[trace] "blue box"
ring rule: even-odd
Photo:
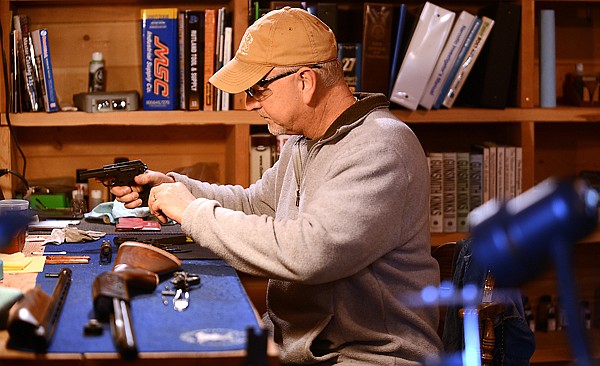
[[[162,8],[160,9],[141,9],[142,27],[142,69],[143,91],[143,110],[172,110],[179,109],[178,90],[179,81],[178,66],[178,8]]]

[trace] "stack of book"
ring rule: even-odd
[[[451,108],[456,100],[485,45],[494,26],[494,20],[486,16],[478,16],[463,10],[457,18],[454,12],[428,2],[424,6],[411,38],[407,51],[395,81],[390,97],[391,101],[408,109],[415,110],[420,106],[426,109],[436,109],[442,107]]]
[[[139,86],[143,92],[143,110],[230,110],[231,96],[227,93],[218,90],[208,83],[208,78],[232,58],[232,29],[226,9],[222,7],[217,9],[191,10],[181,10],[177,8],[141,9],[142,27],[142,75],[143,85]],[[11,35],[10,102],[10,111],[14,113],[43,111],[50,112],[59,111],[59,106],[55,86],[48,28],[30,30],[30,18],[26,15],[14,15]]]
[[[487,142],[473,147],[470,151],[459,151],[429,152],[427,156],[430,174],[430,232],[469,232],[468,213],[488,200],[495,199],[501,201],[509,200],[522,193],[522,147]]]
[[[142,24],[143,70],[143,106],[145,110],[173,110],[177,109],[193,111],[201,110],[210,111],[230,110],[230,95],[214,88],[208,81],[211,76],[232,58],[232,28],[225,7],[216,9],[192,10],[180,10],[176,8],[154,9],[141,9]],[[157,52],[156,36],[163,47],[161,52]],[[164,77],[165,74],[180,76],[168,78],[168,83]],[[154,41],[149,42],[147,37],[154,37]],[[162,67],[163,72],[154,72]]]
[[[37,112],[41,111],[52,112],[58,111],[58,105],[53,73],[48,32],[46,28],[31,30],[29,17],[25,15],[14,15],[13,20],[13,29],[11,33],[11,68],[10,89],[11,101],[10,108],[11,112]]]

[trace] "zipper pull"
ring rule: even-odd
[[[296,192],[296,206],[299,207],[300,195],[300,189],[298,188]]]

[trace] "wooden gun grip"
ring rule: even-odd
[[[32,349],[38,352],[45,352],[50,344],[53,334],[71,283],[71,270],[68,268],[63,268],[60,272],[52,296],[48,295],[38,286],[26,293],[24,297],[15,307],[11,313],[9,320],[8,330],[10,337],[8,345],[11,347]]]

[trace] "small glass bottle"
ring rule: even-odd
[[[524,311],[525,319],[527,322],[529,327],[532,332],[535,332],[535,319],[532,307],[530,305],[528,296],[522,296],[522,299],[524,307]]]
[[[592,319],[591,314],[590,305],[589,301],[585,300],[581,300],[581,315],[583,323],[585,329],[591,329],[592,327]]]
[[[89,205],[89,210],[91,211],[98,205],[103,202],[102,195],[102,191],[100,190],[91,190],[90,194]]]
[[[493,293],[495,281],[492,275],[491,276],[491,271],[488,270],[488,271],[484,284],[483,292],[482,303],[491,303],[493,298]]]
[[[105,91],[105,76],[103,54],[97,51],[92,53],[92,59],[89,64],[89,73],[88,92],[101,92]]]
[[[87,212],[87,204],[84,198],[83,190],[81,189],[77,189],[72,191],[72,200],[71,204],[74,216],[75,215],[82,215]]]
[[[557,323],[556,310],[555,305],[551,302],[550,302],[548,307],[548,311],[547,330],[550,331],[556,331],[557,329]]]

